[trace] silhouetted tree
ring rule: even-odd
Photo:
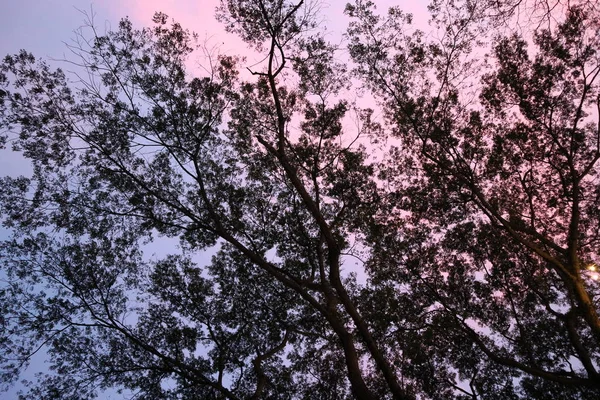
[[[599,264],[600,190],[597,161],[600,157],[599,101],[600,32],[595,2],[565,3],[530,1],[432,3],[432,34],[413,29],[410,16],[393,7],[385,17],[375,14],[373,3],[360,1],[348,6],[348,61],[317,26],[318,2],[270,0],[223,0],[216,16],[266,58],[244,72],[244,60],[225,55],[212,57],[205,74],[185,68],[198,46],[196,36],[157,12],[153,28],[135,30],[127,19],[106,35],[81,33],[72,49],[74,75],[68,75],[25,52],[6,57],[0,68],[0,125],[6,142],[32,162],[33,177],[3,178],[0,188],[0,216],[13,236],[0,244],[0,258],[5,276],[0,292],[2,382],[15,381],[34,353],[46,350],[52,369],[30,385],[26,398],[90,398],[111,387],[145,398],[210,399],[443,399],[596,398],[600,393],[600,352],[599,287],[591,270]],[[359,84],[377,99],[382,117],[351,98]],[[161,259],[145,255],[163,238],[177,239],[180,246]],[[527,29],[512,29],[516,21],[527,21]]]

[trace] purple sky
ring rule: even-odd
[[[220,0],[103,0],[92,2],[85,0],[14,0],[3,2],[0,14],[0,55],[12,53],[24,48],[39,56],[50,56],[58,58],[64,53],[65,48],[62,42],[67,41],[73,36],[73,30],[82,24],[84,17],[78,9],[88,13],[92,7],[97,15],[96,21],[98,25],[115,26],[120,18],[127,16],[133,20],[135,26],[149,25],[154,11],[164,12],[187,28],[205,37],[225,42],[224,52],[243,52],[243,44],[235,38],[224,34],[222,27],[213,17],[214,11]],[[345,28],[346,18],[342,15],[346,0],[330,0],[324,2],[322,19],[324,23],[330,30],[340,32]],[[400,5],[403,9],[415,13],[417,21],[426,21],[425,2],[401,0],[374,0],[381,12],[391,5]]]

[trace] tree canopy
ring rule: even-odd
[[[0,145],[21,153],[32,164],[32,176],[0,178],[0,219],[12,236],[0,243],[0,375],[4,390],[17,380],[35,353],[46,351],[51,369],[28,384],[23,399],[87,399],[113,388],[138,399],[597,399],[600,395],[600,235],[600,4],[574,0],[432,1],[429,31],[412,25],[412,16],[396,6],[380,14],[371,1],[357,0],[344,8],[350,22],[342,45],[329,43],[318,18],[319,0],[222,0],[216,17],[265,58],[250,67],[242,57],[213,53],[204,71],[190,70],[190,60],[202,48],[197,36],[158,12],[151,28],[135,29],[127,18],[114,30],[101,35],[91,23],[71,47],[70,74],[24,51],[6,57],[0,65]],[[153,246],[168,238],[178,243],[167,256],[151,257]]]

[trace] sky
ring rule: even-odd
[[[94,10],[97,26],[115,27],[120,19],[128,16],[137,27],[150,25],[153,13],[157,11],[164,12],[183,26],[214,42],[223,44],[222,52],[244,52],[245,45],[233,35],[226,34],[221,24],[214,19],[214,11],[220,0],[98,0],[94,2],[87,0],[5,0],[0,8],[0,54],[14,53],[24,48],[37,55],[59,58],[65,53],[65,45],[73,36],[73,31],[81,26],[85,17],[82,13]],[[323,22],[330,30],[339,32],[343,31],[347,20],[342,13],[347,0],[329,0],[323,2]],[[379,9],[383,10],[392,5],[397,5],[415,14],[417,20],[426,20],[425,2],[401,0],[374,0]]]
[[[205,40],[208,47],[218,47],[220,53],[247,56],[249,64],[253,62],[252,57],[247,51],[247,46],[236,36],[226,33],[220,23],[214,19],[214,11],[220,0],[100,0],[93,2],[86,0],[4,0],[0,6],[0,57],[25,49],[40,58],[57,60],[68,58],[69,52],[66,46],[75,36],[74,31],[83,25],[87,15],[94,15],[94,24],[102,31],[116,28],[119,20],[124,17],[129,17],[135,27],[151,26],[152,15],[157,11],[163,12],[186,28],[197,33],[201,40]],[[331,0],[324,2],[322,20],[324,25],[332,32],[337,32],[334,39],[339,40],[347,22],[343,14],[346,0]],[[28,164],[19,155],[7,150],[0,150],[0,176],[26,174],[29,169]],[[415,13],[415,21],[426,22],[425,2],[398,0],[374,0],[380,11],[385,10],[392,5],[399,5],[407,11]],[[43,365],[43,355],[34,360],[34,364],[40,364],[28,371],[27,377],[31,378],[32,373]],[[8,400],[15,398],[19,385],[2,396]],[[0,228],[0,240],[7,237],[8,232]],[[108,394],[102,398],[118,398],[122,397]],[[60,66],[58,61],[55,65]]]

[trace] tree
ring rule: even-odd
[[[598,285],[586,276],[586,267],[598,265],[600,131],[598,124],[599,31],[593,2],[531,12],[549,24],[531,25],[533,51],[524,32],[493,37],[493,61],[477,65],[478,39],[489,25],[510,27],[515,10],[527,2],[496,2],[499,12],[481,12],[477,5],[434,2],[431,10],[439,41],[410,28],[410,17],[397,8],[380,18],[371,3],[359,1],[345,9],[352,20],[348,33],[350,62],[339,62],[339,49],[329,44],[315,22],[317,3],[267,0],[224,0],[217,14],[226,26],[266,56],[264,64],[240,74],[243,60],[228,56],[213,57],[207,74],[188,73],[185,62],[198,47],[195,36],[158,12],[152,28],[137,30],[125,19],[113,33],[81,35],[73,48],[76,81],[25,52],[6,57],[0,70],[0,124],[8,142],[33,163],[33,177],[3,178],[0,193],[0,215],[13,236],[0,247],[6,282],[0,292],[3,331],[0,338],[3,383],[15,380],[34,352],[47,350],[53,369],[31,385],[28,398],[89,398],[112,386],[149,398],[257,399],[261,398],[398,399],[596,398],[600,392],[600,325],[598,319]],[[378,98],[385,118],[346,99],[357,78]],[[179,239],[179,250],[161,259],[146,258],[143,251],[162,238]],[[353,259],[361,260],[366,280],[347,270]],[[207,265],[196,257],[203,252],[214,254]]]
[[[417,232],[396,234],[397,244],[388,243],[377,249],[381,256],[373,258],[373,270],[384,281],[399,282],[413,281],[412,293],[420,290],[437,299],[442,328],[455,327],[457,334],[484,354],[471,355],[459,347],[454,357],[455,367],[473,382],[477,391],[498,392],[495,396],[510,398],[512,373],[500,379],[474,379],[479,374],[494,374],[487,368],[507,367],[525,372],[521,386],[528,397],[563,397],[568,390],[564,385],[596,387],[598,380],[598,286],[586,269],[596,269],[598,262],[598,160],[600,156],[598,117],[599,34],[595,4],[564,5],[562,19],[551,19],[543,7],[541,19],[549,21],[551,27],[535,29],[530,40],[516,33],[495,38],[492,48],[494,59],[477,87],[459,78],[485,67],[472,58],[480,29],[469,25],[470,19],[480,18],[475,4],[471,10],[468,3],[455,9],[468,15],[456,15],[447,7],[439,18],[446,28],[439,43],[427,43],[418,35],[400,37],[386,26],[398,26],[405,17],[398,11],[381,21],[365,4],[349,10],[359,19],[351,28],[351,53],[365,82],[377,93],[395,135],[403,139],[404,151],[396,155],[384,170],[386,182],[394,188],[388,211],[397,208],[394,224],[403,218]],[[412,271],[412,276],[396,276],[399,264]],[[487,23],[503,23],[512,16],[504,14],[502,19],[483,20]],[[437,351],[447,352],[453,345],[444,341]],[[533,7],[533,19],[539,11]]]

